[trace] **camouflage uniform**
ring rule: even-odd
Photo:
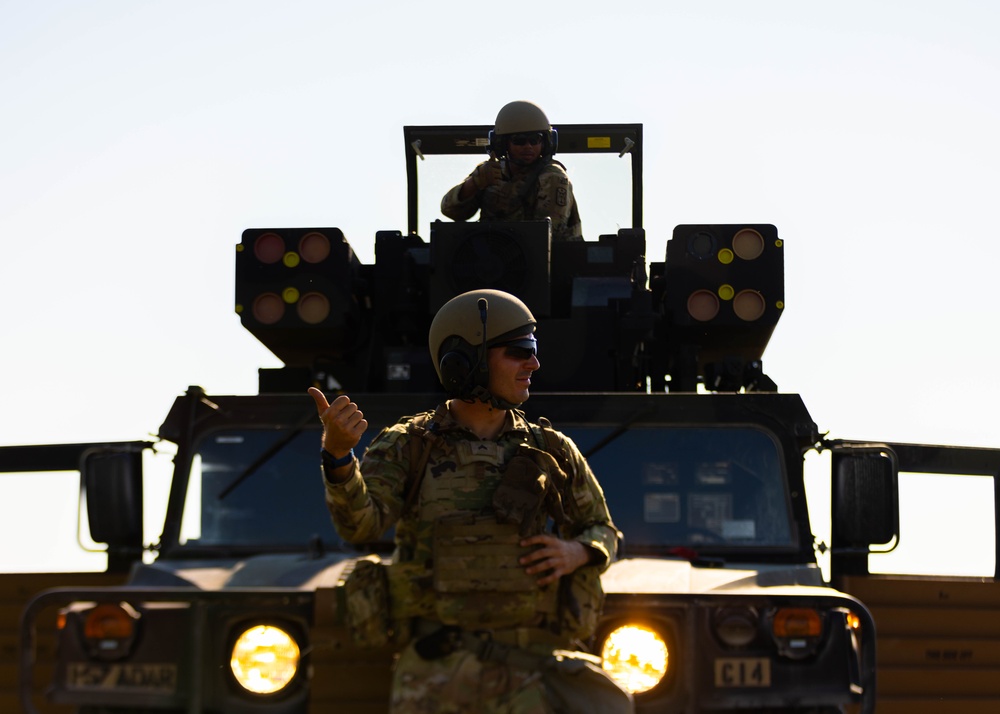
[[[535,166],[527,175],[504,181],[477,192],[467,200],[461,201],[458,197],[462,184],[450,189],[442,199],[441,210],[444,215],[456,221],[467,221],[480,210],[480,221],[511,221],[552,219],[552,240],[583,240],[581,222],[571,184],[564,168],[558,162],[543,158],[536,184],[532,187],[525,187],[531,182]],[[501,165],[504,177],[510,176],[507,160],[501,158]]]
[[[537,447],[535,433],[520,411],[508,411],[504,427],[496,440],[482,441],[458,425],[447,408],[438,408],[434,433],[441,441],[432,449],[414,508],[405,507],[412,452],[407,418],[381,432],[371,443],[359,468],[356,461],[348,481],[335,485],[326,480],[326,500],[338,532],[349,542],[374,540],[392,526],[396,526],[396,549],[388,572],[392,619],[398,622],[460,625],[470,631],[482,628],[507,637],[507,642],[541,654],[577,646],[572,634],[561,633],[556,607],[558,584],[539,588],[517,562],[519,536],[516,525],[510,547],[500,545],[499,555],[475,557],[451,565],[459,575],[434,567],[437,554],[439,567],[446,559],[440,555],[442,522],[460,533],[468,520],[469,534],[483,528],[497,528],[492,503],[505,466],[516,456]],[[473,653],[461,649],[437,659],[421,659],[411,641],[400,655],[393,678],[392,710],[395,714],[415,712],[550,712],[539,675],[526,669],[490,662],[480,662]],[[575,539],[604,556],[596,563],[577,570],[595,579],[615,557],[619,535],[610,518],[602,490],[575,444],[557,432],[571,485],[563,497],[568,518],[559,537]],[[485,589],[475,588],[476,569],[489,581],[488,569],[505,567],[504,576]],[[453,587],[462,577],[472,585],[468,591]],[[509,584],[509,591],[497,592],[491,588]],[[530,591],[518,581],[531,581]]]

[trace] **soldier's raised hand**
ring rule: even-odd
[[[471,175],[473,182],[478,190],[483,190],[502,181],[502,170],[499,160],[491,158],[491,159],[478,165]]]
[[[322,445],[325,450],[335,457],[345,456],[357,445],[368,424],[358,406],[346,395],[339,395],[330,403],[322,391],[314,387],[310,387],[307,392],[314,399],[320,419],[324,427]]]

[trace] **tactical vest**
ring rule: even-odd
[[[519,544],[524,537],[544,532],[549,517],[559,524],[565,520],[560,493],[568,481],[565,473],[550,453],[525,442],[505,451],[498,442],[467,440],[450,441],[433,432],[436,415],[422,414],[409,421],[410,470],[404,515],[417,513],[416,536],[431,543],[431,563],[425,564],[397,559],[388,567],[393,619],[418,616],[470,629],[546,626],[557,630],[561,588],[557,583],[539,588],[536,575],[527,575],[519,560],[528,551]],[[541,444],[547,443],[539,427],[534,439]]]

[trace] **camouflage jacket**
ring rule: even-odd
[[[436,595],[433,584],[434,525],[442,519],[489,514],[504,465],[525,445],[543,449],[521,411],[509,411],[502,432],[494,441],[482,441],[456,423],[450,411],[444,409],[434,433],[445,441],[445,446],[433,448],[413,507],[407,508],[407,490],[410,483],[411,438],[421,438],[409,432],[410,416],[383,430],[372,442],[346,482],[333,484],[325,480],[326,501],[338,533],[351,543],[374,540],[395,525],[395,549],[390,570],[390,589],[395,617],[423,616],[434,617]],[[559,537],[576,540],[604,555],[595,569],[602,572],[616,556],[619,534],[611,520],[602,489],[573,441],[556,431],[570,484],[563,498],[568,518],[560,528]]]
[[[536,182],[531,174],[502,182],[478,192],[464,202],[458,198],[462,183],[447,192],[442,200],[441,211],[447,217],[457,221],[467,221],[480,210],[480,221],[511,221],[551,219],[553,240],[583,240],[580,218],[571,183],[565,170],[558,162],[549,160],[543,165]],[[506,160],[501,160],[503,176],[510,177]]]

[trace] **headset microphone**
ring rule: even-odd
[[[488,301],[484,298],[479,298],[477,304],[480,314],[483,334],[477,364],[475,369],[482,373],[488,371],[488,365],[485,360],[486,358],[487,336],[487,323]]]
[[[487,344],[487,323],[488,301],[484,298],[479,298],[477,302],[483,332],[481,344],[478,353],[476,362],[469,371],[465,381],[464,389],[469,397],[484,402],[489,402],[493,399],[488,389],[488,362],[486,358]]]
[[[486,329],[488,305],[488,301],[484,298],[479,298],[477,305],[480,312],[480,317],[483,327],[483,336],[482,347],[485,348],[486,338]]]

